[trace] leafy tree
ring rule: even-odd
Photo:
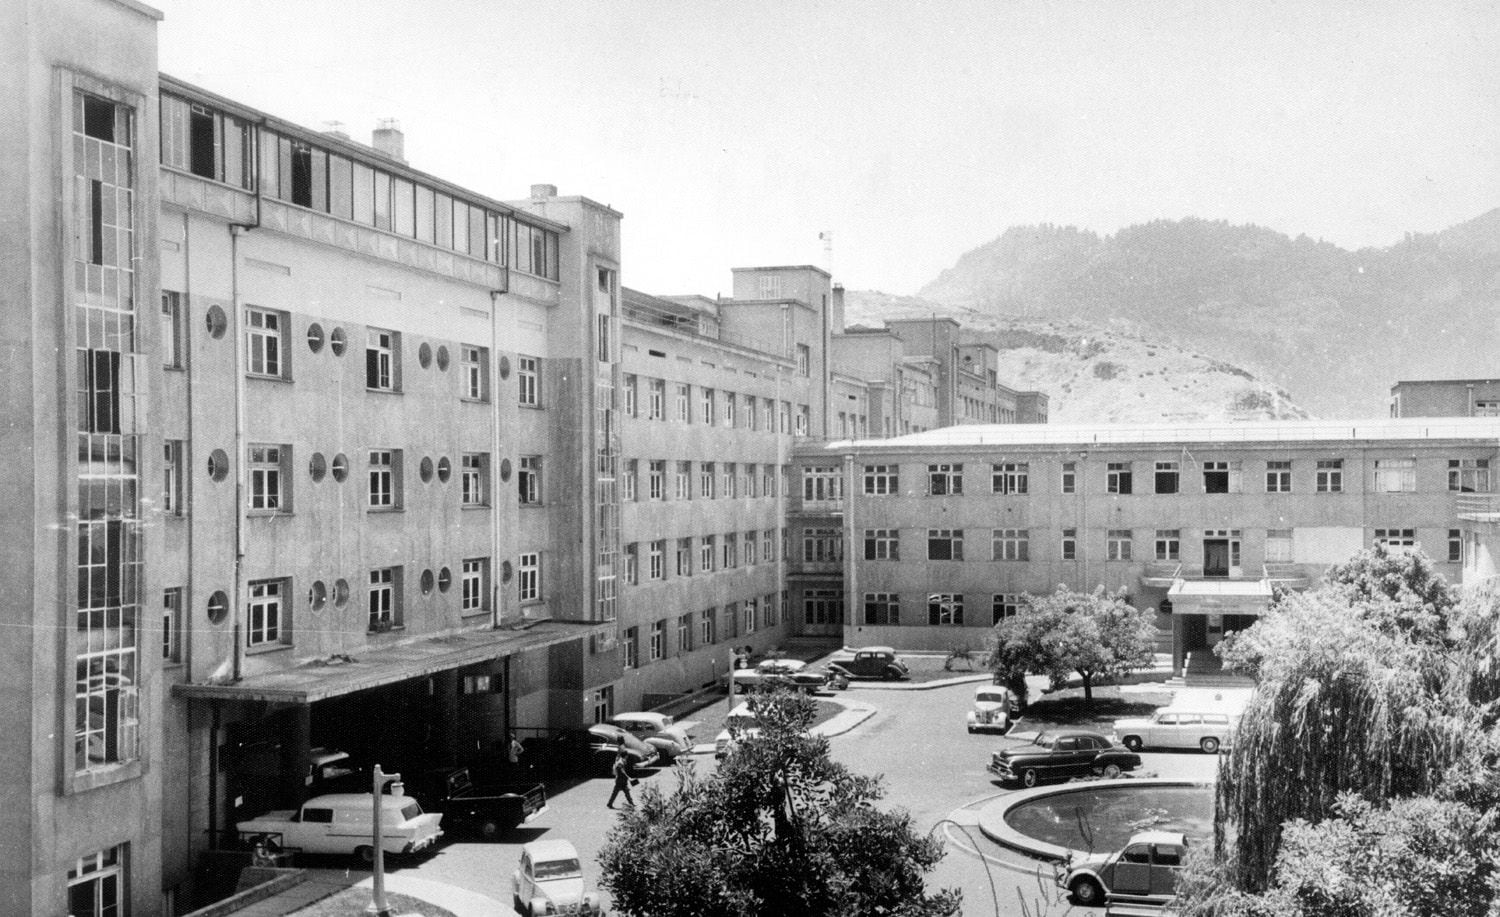
[[[716,773],[701,777],[688,763],[678,767],[676,790],[669,794],[647,786],[638,807],[622,816],[601,853],[602,881],[619,913],[632,917],[747,917],[762,914],[917,917],[949,917],[959,910],[957,892],[926,893],[922,876],[943,856],[941,842],[915,833],[906,812],[883,812],[873,805],[884,795],[878,779],[857,775],[829,758],[827,739],[808,734],[815,710],[809,699],[777,691],[753,697],[760,734],[741,737]]]
[[[1153,661],[1156,630],[1151,616],[1125,603],[1121,594],[1107,594],[1101,585],[1091,593],[1073,592],[1061,586],[1050,596],[1029,598],[1023,610],[997,624],[988,635],[988,657],[998,680],[1011,684],[1029,674],[1047,675],[1055,687],[1061,687],[1075,671],[1082,680],[1086,701],[1092,701],[1092,687],[1097,681],[1116,678]]]
[[[1345,563],[1330,567],[1323,577],[1323,585],[1344,590],[1351,603],[1367,608],[1379,627],[1404,633],[1418,640],[1437,642],[1449,640],[1449,616],[1458,601],[1458,590],[1448,584],[1434,568],[1430,559],[1421,551],[1392,551],[1381,542],[1362,550]]]

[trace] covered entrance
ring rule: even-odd
[[[1176,580],[1167,594],[1173,610],[1173,673],[1190,682],[1226,678],[1220,660],[1213,650],[1225,635],[1248,627],[1265,611],[1272,595],[1269,581],[1209,578],[1206,568],[1203,580]]]

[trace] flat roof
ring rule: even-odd
[[[975,424],[947,427],[880,440],[846,440],[828,444],[826,450],[837,451],[853,447],[866,448],[934,449],[967,446],[1070,446],[1086,448],[1099,445],[1287,442],[1306,441],[1351,441],[1494,440],[1500,445],[1500,418],[1474,417],[1414,418],[1384,418],[1349,420],[1285,420],[1226,422],[1169,422],[1145,424]]]
[[[177,696],[203,700],[258,701],[289,704],[306,704],[582,638],[601,628],[613,629],[615,624],[544,621],[523,630],[493,629],[466,631],[363,652],[348,661],[308,660],[289,668],[251,675],[231,684],[187,683],[173,685],[172,692]]]
[[[1180,596],[1195,597],[1248,597],[1265,599],[1271,597],[1271,589],[1268,583],[1262,580],[1199,579],[1197,580],[1178,580],[1169,588],[1169,597],[1175,600]]]

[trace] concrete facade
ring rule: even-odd
[[[1445,417],[1500,416],[1500,380],[1486,379],[1466,379],[1462,380],[1421,380],[1399,381],[1391,388],[1391,417]]]

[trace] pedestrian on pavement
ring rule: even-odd
[[[612,769],[614,780],[614,786],[606,806],[608,808],[614,808],[614,802],[618,795],[623,793],[627,805],[634,808],[634,803],[630,787],[638,782],[633,776],[631,770],[631,763],[622,743],[617,750]]]

